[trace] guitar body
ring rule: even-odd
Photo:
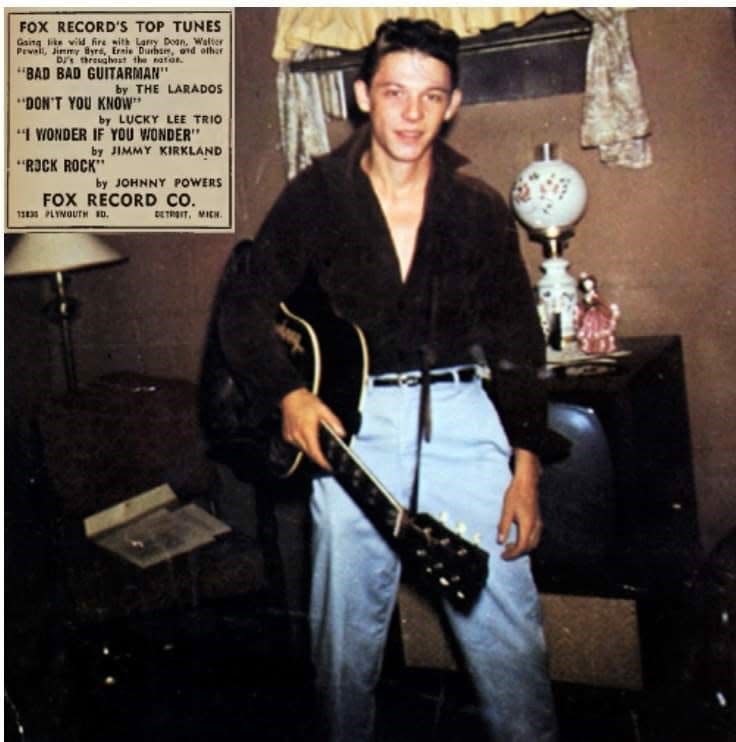
[[[220,342],[217,328],[219,305],[224,293],[247,276],[250,241],[244,241],[236,246],[224,270],[215,301],[215,311],[210,319],[199,382],[199,419],[210,457],[230,467],[246,480],[259,480],[290,477],[298,471],[306,476],[314,474],[318,469],[301,452],[284,441],[281,434],[281,412],[275,408],[264,416],[254,411],[260,409],[256,402],[257,391],[237,384],[231,373]],[[304,384],[334,410],[351,436],[359,429],[362,396],[368,372],[368,351],[364,336],[359,327],[333,314],[327,298],[314,280],[309,280],[278,307],[273,328]]]
[[[358,326],[338,317],[322,304],[311,303],[304,307],[293,301],[289,306],[282,302],[276,319],[275,330],[287,350],[290,359],[309,389],[317,396],[340,418],[350,437],[357,432],[360,425],[360,412],[363,392],[368,376],[368,351],[365,337]],[[281,437],[280,429],[271,431],[276,439],[271,442],[270,466],[273,474],[281,478],[291,476],[304,461],[304,454],[285,443]]]

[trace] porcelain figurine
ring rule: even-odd
[[[579,279],[578,287],[582,297],[577,305],[576,318],[577,338],[580,350],[586,353],[611,353],[617,350],[616,337],[616,330],[617,322],[620,316],[620,310],[617,304],[608,304],[602,300],[598,293],[598,283],[594,274],[582,273]]]

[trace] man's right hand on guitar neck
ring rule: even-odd
[[[322,451],[319,441],[319,426],[322,421],[327,422],[341,437],[346,435],[344,427],[338,417],[315,395],[305,388],[299,388],[285,395],[280,402],[282,417],[282,435],[285,441],[303,452],[323,469],[330,470],[331,468]]]

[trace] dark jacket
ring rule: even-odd
[[[328,296],[335,313],[358,324],[367,336],[372,374],[420,368],[422,346],[432,345],[438,367],[474,363],[480,348],[494,372],[492,394],[512,446],[538,451],[545,431],[546,397],[536,372],[544,363],[544,344],[528,275],[520,256],[514,220],[502,196],[482,182],[456,171],[466,160],[441,141],[435,143],[433,169],[413,263],[403,284],[392,240],[379,203],[359,163],[371,135],[366,126],[335,151],[317,161],[287,185],[267,217],[250,252],[249,265],[240,281],[232,283],[220,298],[219,329],[223,351],[237,383],[257,399],[263,414],[302,382],[273,332],[275,309],[308,277],[315,280]]]

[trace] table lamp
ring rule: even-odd
[[[77,388],[76,368],[71,333],[71,323],[78,311],[78,302],[67,295],[66,287],[68,280],[66,273],[96,267],[121,261],[125,258],[92,234],[71,233],[27,233],[12,247],[5,260],[5,277],[51,276],[55,293],[54,297],[42,310],[48,319],[60,327],[63,356],[67,387],[70,392]]]
[[[518,175],[512,188],[511,199],[513,209],[520,222],[527,228],[530,238],[543,244],[544,258],[541,268],[543,274],[537,284],[538,306],[540,319],[549,348],[556,351],[574,350],[576,346],[575,317],[577,301],[577,282],[567,271],[569,262],[562,257],[567,242],[574,233],[573,227],[582,217],[587,201],[587,188],[581,175],[574,167],[558,158],[556,144],[544,143],[537,147],[535,160]]]

